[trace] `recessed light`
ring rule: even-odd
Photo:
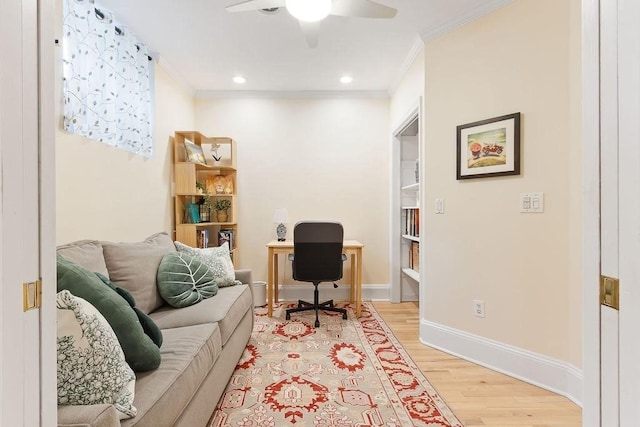
[[[352,82],[353,80],[354,79],[350,76],[344,75],[346,76],[344,76],[340,78],[340,82],[343,84],[348,84]]]
[[[238,84],[243,84],[246,82],[246,78],[242,76],[238,75],[233,77],[233,82],[234,82]]]

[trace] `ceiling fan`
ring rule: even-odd
[[[247,0],[226,7],[226,11],[233,12],[258,11],[263,10],[272,11],[285,6],[290,14],[299,20],[300,27],[310,48],[315,48],[318,44],[318,37],[321,20],[330,15],[352,17],[387,19],[395,17],[397,10],[370,0]]]

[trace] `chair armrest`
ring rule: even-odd
[[[105,404],[98,404],[94,405],[59,405],[57,412],[58,427],[120,427],[120,423],[117,411],[113,405]]]

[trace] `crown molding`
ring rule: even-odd
[[[418,55],[424,47],[424,41],[420,36],[416,35],[413,43],[409,52],[404,60],[402,65],[398,71],[396,76],[389,87],[388,92],[389,95],[392,95],[397,89],[416,59]]]
[[[348,98],[389,98],[387,91],[266,91],[227,91],[203,90],[195,92],[195,98],[200,99],[219,99],[228,98],[251,99],[309,99]]]
[[[196,93],[195,89],[190,85],[181,73],[166,60],[163,56],[158,53],[153,53],[152,56],[156,64],[161,68],[190,96],[195,97]]]
[[[459,15],[456,19],[450,21],[440,26],[421,34],[422,39],[425,43],[455,29],[463,26],[473,21],[513,2],[515,0],[492,0],[478,7],[471,9],[467,12]]]

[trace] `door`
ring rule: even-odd
[[[640,405],[636,404],[640,396],[640,371],[637,361],[640,356],[638,325],[640,320],[640,269],[638,261],[640,250],[640,128],[638,121],[640,114],[640,6],[636,0],[583,0],[583,77],[585,210],[584,305],[584,395],[583,426],[635,426],[640,418]],[[619,279],[619,310],[599,303],[597,284],[600,274]]]
[[[55,313],[51,296],[55,291],[54,238],[54,184],[53,165],[54,161],[53,118],[53,39],[51,29],[39,16],[50,18],[53,14],[52,2],[32,0],[16,1],[0,0],[0,276],[0,426],[52,426],[56,424],[55,384]],[[41,277],[45,286],[43,297],[48,300],[47,308],[24,311],[23,283],[37,281]]]

